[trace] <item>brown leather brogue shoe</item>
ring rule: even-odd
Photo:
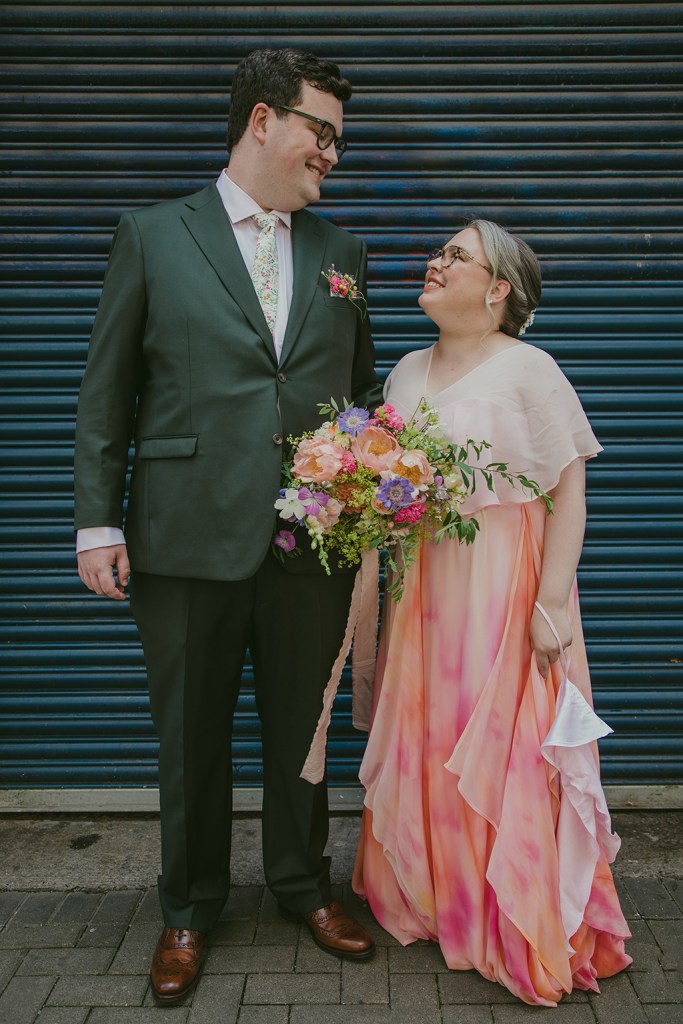
[[[205,949],[203,935],[200,931],[165,927],[156,946],[152,961],[150,975],[153,994],[157,1002],[167,1005],[181,1001],[197,984],[204,961]]]
[[[305,923],[317,945],[324,951],[341,958],[356,960],[368,959],[374,955],[375,945],[369,933],[336,902],[314,911],[300,915],[294,914],[280,907],[280,912],[282,916],[291,920],[299,920]]]

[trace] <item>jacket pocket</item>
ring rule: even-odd
[[[198,435],[176,435],[178,436],[149,437],[143,438],[139,445],[137,455],[142,459],[188,458],[195,455],[198,441]]]

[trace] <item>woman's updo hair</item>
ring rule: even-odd
[[[493,324],[495,319],[490,303],[490,293],[496,281],[502,278],[510,283],[511,289],[505,301],[503,316],[498,329],[509,336],[518,337],[530,323],[529,319],[540,302],[542,286],[541,272],[538,260],[528,244],[496,223],[481,219],[474,219],[465,226],[474,228],[479,232],[488,263],[492,270],[492,280],[485,299]]]

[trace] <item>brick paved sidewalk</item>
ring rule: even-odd
[[[220,925],[215,929],[205,972],[194,994],[180,1007],[159,1009],[152,1002],[148,981],[149,960],[162,924],[155,890],[96,892],[6,892],[0,896],[0,1017],[2,1024],[225,1024],[511,1024],[551,1020],[563,1024],[681,1024],[683,1020],[683,880],[624,877],[619,882],[622,904],[634,935],[630,948],[636,962],[630,971],[603,983],[601,997],[575,992],[556,1010],[525,1007],[499,986],[484,981],[476,972],[448,972],[436,945],[422,942],[404,949],[378,927],[347,885],[336,887],[335,896],[371,930],[379,947],[375,960],[364,964],[344,963],[318,950],[305,928],[281,920],[271,896],[260,886],[235,887]]]

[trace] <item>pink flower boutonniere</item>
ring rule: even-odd
[[[330,289],[330,295],[342,299],[348,299],[359,311],[363,320],[367,311],[367,302],[361,291],[358,289],[355,277],[349,274],[342,274],[336,270],[333,263],[327,270],[320,273],[328,281]]]

